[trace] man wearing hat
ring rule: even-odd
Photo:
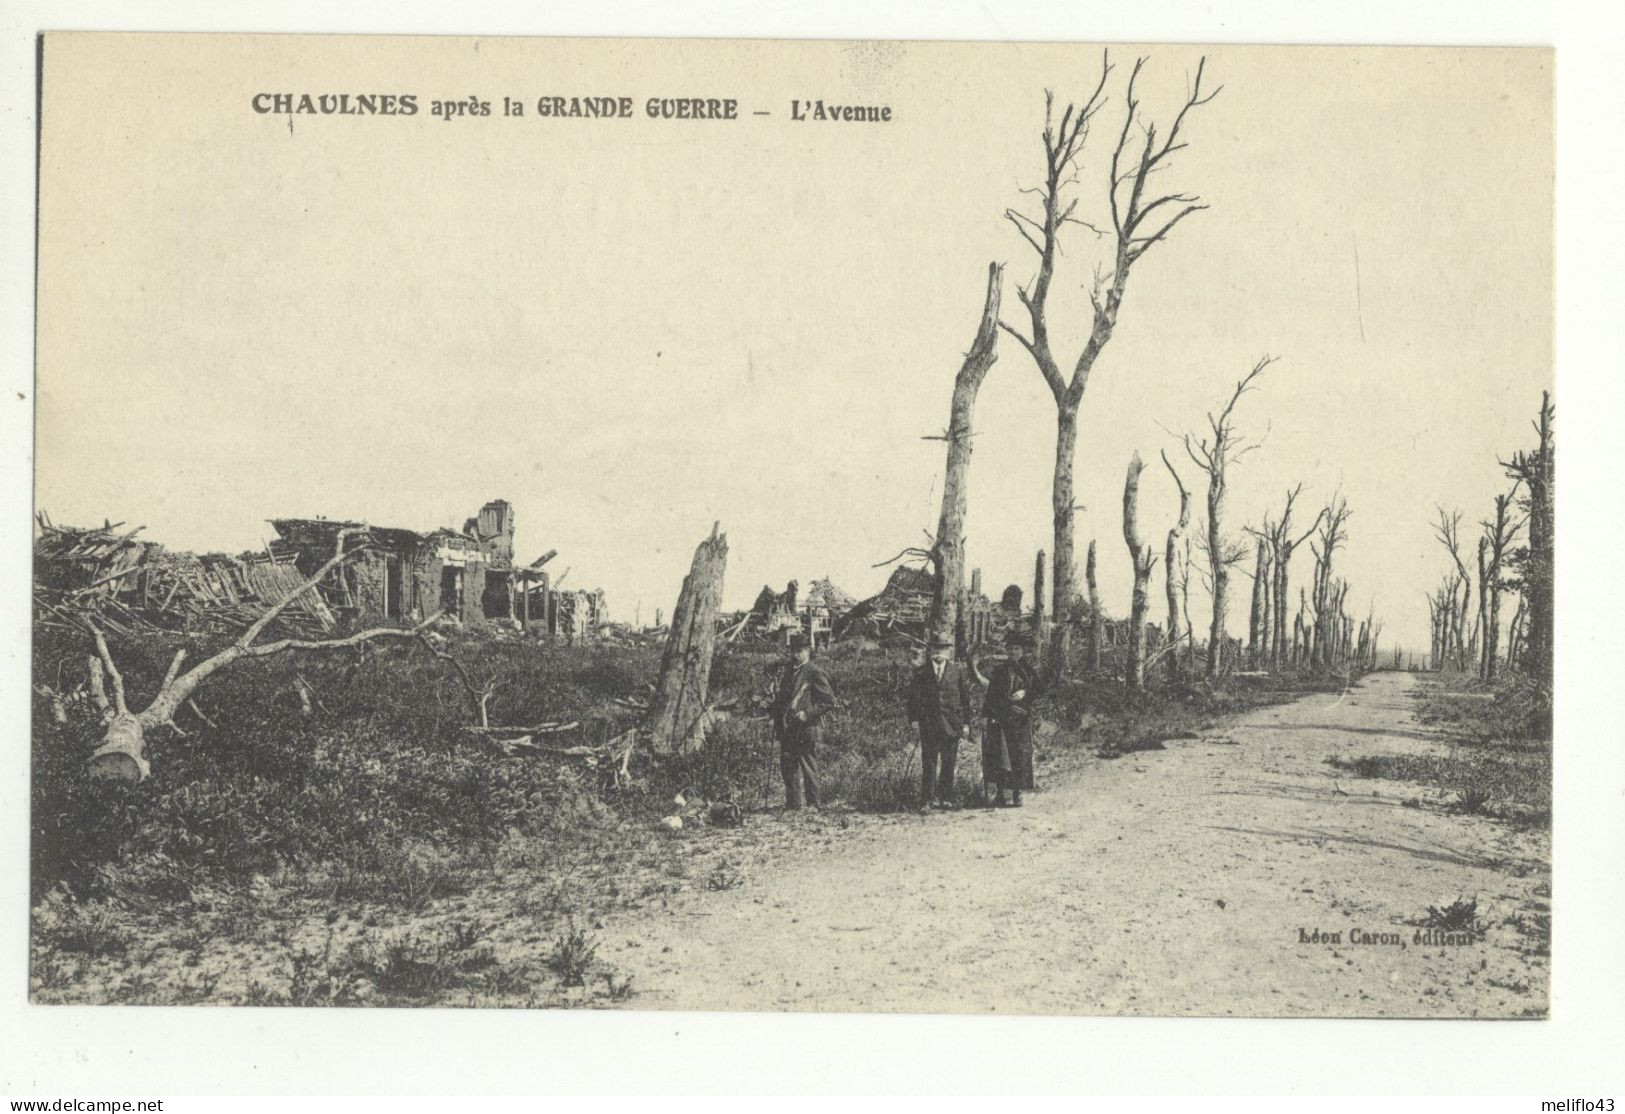
[[[908,691],[908,718],[920,734],[923,767],[920,810],[927,811],[934,802],[944,808],[954,807],[954,774],[958,747],[962,738],[968,738],[974,710],[972,685],[964,669],[953,660],[954,642],[936,635],[930,643],[929,659],[917,669]]]
[[[789,809],[799,809],[809,803],[816,808],[821,804],[816,761],[816,747],[822,736],[821,720],[838,702],[834,689],[824,669],[811,661],[810,641],[806,633],[796,632],[789,637],[788,648],[789,657],[782,669],[769,710],[775,736],[780,746],[780,763]]]
[[[1034,642],[1031,633],[1021,626],[1008,631],[1005,641],[1009,656],[993,670],[982,709],[987,721],[984,737],[982,758],[984,781],[997,788],[997,805],[1022,807],[1022,792],[1033,788],[1032,722],[1034,702],[1041,690],[1041,679],[1026,655]]]

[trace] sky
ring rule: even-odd
[[[1002,216],[1041,175],[1043,94],[1086,96],[1102,64],[1098,46],[917,44],[70,36],[46,42],[39,243],[37,505],[63,524],[124,520],[173,547],[232,551],[259,546],[271,517],[321,515],[412,527],[457,526],[491,497],[514,503],[523,559],[555,547],[569,586],[605,588],[614,618],[668,614],[695,546],[718,520],[731,540],[725,604],[745,607],[764,584],[827,576],[858,597],[879,589],[888,570],[874,568],[936,523],[949,392],[979,317],[988,262],[1006,263],[1005,318],[1019,323],[1015,286],[1032,275],[1034,255]],[[1350,581],[1349,610],[1382,618],[1386,643],[1426,650],[1426,593],[1447,568],[1430,526],[1440,505],[1480,519],[1505,483],[1496,461],[1522,446],[1553,367],[1551,53],[1539,50],[1223,47],[1205,51],[1218,98],[1192,114],[1166,185],[1208,203],[1139,262],[1083,403],[1077,454],[1079,555],[1095,537],[1107,610],[1125,613],[1132,578],[1119,515],[1127,460],[1143,455],[1142,532],[1158,542],[1177,513],[1177,491],[1156,457],[1166,448],[1201,505],[1196,474],[1173,434],[1200,427],[1261,355],[1278,358],[1236,411],[1239,429],[1263,443],[1231,470],[1228,533],[1239,538],[1300,481],[1303,519],[1337,493],[1354,509],[1339,572]],[[966,537],[989,594],[1030,581],[1035,550],[1048,550],[1055,405],[1028,356],[1006,336],[978,401]],[[1139,90],[1148,119],[1168,120],[1204,50],[1113,47],[1109,100],[1082,156],[1080,216],[1106,225],[1105,181],[1132,58],[1148,55]],[[1074,228],[1058,267],[1050,318],[1059,356],[1070,366],[1088,329],[1086,289],[1110,245]],[[421,108],[413,118],[258,115],[257,92],[411,92]],[[626,121],[540,119],[533,105],[543,95],[630,95],[638,115]],[[736,97],[737,121],[648,120],[642,105],[652,96]],[[886,124],[791,121],[790,101],[889,105]],[[493,102],[491,118],[437,120],[430,105],[473,96]],[[1245,631],[1245,576],[1228,625]],[[500,116],[504,95],[526,103],[525,117]],[[1295,584],[1310,577],[1307,550],[1294,563]]]

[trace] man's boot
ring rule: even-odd
[[[1011,807],[1023,807],[1023,801],[1022,792],[1019,788],[1012,790],[1012,796]]]

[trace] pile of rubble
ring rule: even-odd
[[[137,537],[144,527],[124,529],[125,523],[104,522],[103,526],[85,528],[57,526],[41,511],[34,546],[34,598],[40,623],[72,622],[72,613],[93,611],[110,632],[130,635],[142,630],[240,629],[298,588],[305,580],[289,557],[250,553],[236,556],[179,552]],[[307,636],[331,631],[336,622],[317,593],[307,593],[278,618],[278,626],[286,633]]]

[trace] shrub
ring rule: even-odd
[[[1437,906],[1429,905],[1424,926],[1449,931],[1462,931],[1474,928],[1477,923],[1477,913],[1478,905],[1476,896],[1472,898],[1457,898]]]
[[[320,951],[298,948],[289,950],[289,982],[284,1004],[303,1007],[352,1005],[360,1001],[363,995],[364,983],[355,948],[342,949],[335,955],[333,934],[329,930]]]
[[[576,928],[572,918],[565,933],[557,938],[547,960],[547,965],[565,987],[585,986],[586,976],[594,962],[598,944]]]
[[[71,905],[59,903],[39,924],[39,938],[60,952],[96,957],[125,954],[129,946],[129,933],[113,910],[102,904]]]

